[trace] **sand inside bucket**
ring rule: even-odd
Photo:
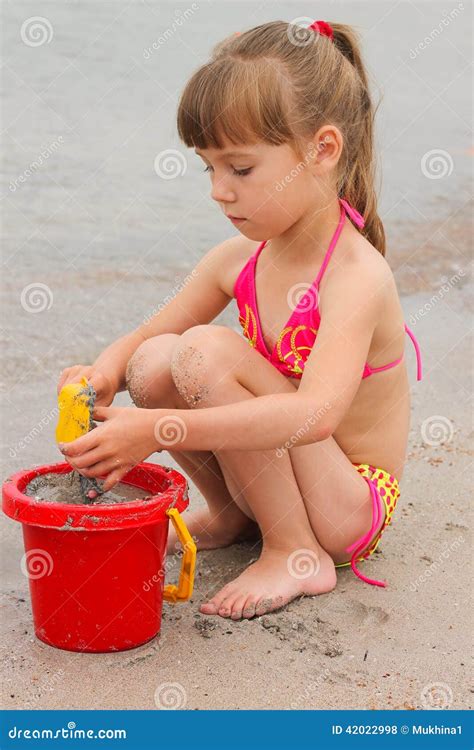
[[[74,470],[67,473],[48,473],[40,475],[31,480],[24,491],[27,496],[34,497],[37,502],[92,505],[125,503],[139,499],[145,499],[153,497],[146,490],[119,482],[110,490],[100,495],[94,500],[85,501],[81,491],[80,476],[78,472]],[[102,481],[98,480],[99,486]]]

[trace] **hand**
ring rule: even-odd
[[[93,368],[93,366],[75,365],[65,369],[61,372],[57,387],[58,396],[63,386],[72,383],[79,383],[84,376],[95,389],[97,395],[96,402],[96,406],[109,406],[112,402],[117,391],[117,389],[111,379],[103,373]]]
[[[71,442],[57,445],[69,463],[84,476],[97,478],[106,475],[106,479],[103,485],[104,492],[110,490],[131,469],[154,452],[163,450],[155,434],[156,418],[156,411],[132,407],[100,407],[94,407],[93,418],[102,423],[84,435]]]

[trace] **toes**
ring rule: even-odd
[[[222,601],[220,606],[218,609],[218,614],[222,617],[228,618],[231,615],[234,598],[230,596]]]
[[[288,600],[281,596],[270,597],[262,597],[257,603],[255,609],[255,614],[258,616],[262,616],[262,615],[278,609],[282,607]]]
[[[221,614],[220,610],[225,600],[231,596],[232,591],[231,587],[226,586],[222,589],[213,597],[209,601],[202,604],[200,608],[200,611],[205,614]],[[224,614],[221,616],[229,616]],[[230,615],[230,609],[229,612]]]
[[[248,598],[248,591],[246,593],[237,597],[234,602],[232,606],[231,613],[231,618],[234,620],[238,620],[242,618],[242,614],[244,606]]]
[[[256,613],[256,605],[258,600],[255,596],[251,596],[247,598],[247,599],[242,609],[242,617],[248,619],[254,617]]]
[[[273,601],[271,597],[261,597],[257,602],[255,606],[255,613],[257,616],[261,616],[272,610],[272,602]]]

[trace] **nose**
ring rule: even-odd
[[[214,200],[219,203],[230,203],[235,202],[236,198],[235,192],[231,189],[225,177],[214,177],[212,182],[211,197]]]

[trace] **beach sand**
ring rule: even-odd
[[[386,94],[377,118],[383,174],[381,212],[388,235],[388,260],[395,274],[407,323],[420,341],[425,377],[417,383],[414,349],[406,336],[406,358],[412,390],[412,418],[407,461],[396,511],[376,554],[360,566],[367,575],[389,581],[386,589],[363,584],[348,568],[338,569],[338,587],[328,595],[297,600],[280,612],[240,623],[198,614],[199,604],[256,558],[259,549],[249,543],[199,554],[192,602],[164,606],[161,637],[129,652],[91,655],[55,650],[34,637],[27,579],[20,568],[23,546],[20,524],[0,515],[0,541],[2,549],[1,605],[2,705],[14,709],[158,709],[168,700],[185,709],[365,709],[468,708],[471,702],[469,683],[471,565],[468,508],[472,492],[471,353],[472,290],[468,287],[471,223],[467,202],[472,161],[469,96],[470,23],[463,12],[421,52],[417,46],[445,15],[439,3],[411,6],[368,2],[322,7],[320,16],[359,26],[370,72]],[[53,41],[37,49],[22,42],[19,31],[25,19],[38,13],[34,3],[5,5],[5,133],[3,192],[3,286],[2,373],[3,431],[2,480],[22,468],[63,461],[53,439],[57,416],[56,386],[61,369],[76,363],[90,364],[109,343],[140,325],[179,285],[207,250],[234,232],[208,196],[209,186],[198,159],[178,142],[175,125],[176,98],[188,77],[219,39],[247,26],[296,15],[296,5],[245,7],[238,3],[206,6],[167,43],[144,55],[173,16],[173,7],[158,17],[148,3],[57,4],[47,10],[55,31]],[[154,162],[173,148],[187,167],[176,180],[158,179]],[[431,150],[441,150],[446,175],[425,175],[419,165]],[[239,330],[234,303],[215,321]],[[26,178],[27,168],[47,146],[51,154]],[[148,460],[178,468],[165,451]],[[120,393],[113,405],[131,405],[129,393]],[[191,483],[191,507],[204,501]],[[170,570],[167,582],[176,581],[178,571]]]
[[[417,384],[414,352],[407,339],[407,364],[412,385],[412,421],[407,465],[401,483],[401,495],[393,521],[373,558],[361,564],[366,574],[389,581],[386,589],[368,586],[356,578],[349,569],[338,570],[338,588],[327,595],[296,600],[280,612],[241,622],[200,615],[199,604],[256,558],[258,550],[254,543],[241,543],[222,550],[199,552],[194,593],[190,603],[164,606],[161,636],[129,652],[96,655],[71,653],[53,649],[34,638],[27,580],[22,575],[19,563],[23,550],[19,524],[1,516],[4,569],[2,584],[2,654],[6,672],[3,684],[3,706],[11,708],[96,708],[155,709],[171,683],[179,684],[178,700],[184,709],[362,708],[423,708],[446,700],[450,708],[468,708],[471,696],[468,687],[470,553],[467,512],[472,482],[472,436],[468,408],[470,381],[467,329],[470,296],[464,279],[452,285],[441,301],[433,301],[436,280],[423,275],[431,289],[401,296],[406,320],[418,337],[423,355],[424,379]],[[44,438],[35,440],[9,461],[10,466],[54,459],[54,419],[44,429]],[[11,445],[16,443],[24,419],[31,424],[37,419],[38,404],[50,404],[54,396],[40,381],[35,401],[24,400],[25,409],[6,426]],[[202,497],[190,482],[191,507],[204,503]],[[228,309],[218,320],[236,328],[234,314]],[[179,469],[165,451],[157,462]],[[127,393],[116,396],[118,406],[131,403]],[[177,580],[178,564],[168,572],[168,581]],[[444,252],[435,242],[432,254]]]

